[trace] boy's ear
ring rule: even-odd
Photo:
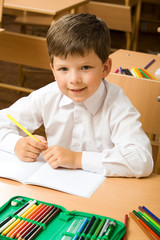
[[[107,77],[111,70],[112,64],[112,59],[110,58],[109,57],[103,65],[103,78]]]
[[[50,62],[50,67],[53,73],[53,66]]]

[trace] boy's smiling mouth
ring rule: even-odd
[[[72,92],[79,93],[85,90],[86,88],[85,86],[84,88],[74,89],[68,89]]]

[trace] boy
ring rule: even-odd
[[[28,96],[19,100],[9,108],[0,111],[0,141],[5,149],[10,141],[9,151],[16,154],[23,161],[35,161],[41,152],[44,159],[54,168],[62,167],[75,169],[81,168],[87,171],[97,172],[106,176],[114,176],[137,177],[147,176],[151,174],[153,167],[153,163],[149,139],[141,129],[141,124],[138,119],[140,115],[123,92],[121,88],[104,80],[111,70],[111,59],[109,58],[110,40],[109,30],[104,22],[93,15],[81,13],[82,14],[68,15],[64,16],[52,25],[48,31],[47,38],[47,42],[50,59],[50,65],[56,81],[34,92]],[[26,137],[6,116],[8,113],[13,117],[31,132],[44,124],[47,141],[41,136],[35,136],[41,141],[39,142],[30,137]]]

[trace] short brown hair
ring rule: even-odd
[[[75,55],[79,54],[83,56],[86,51],[88,52],[92,50],[96,53],[103,63],[107,60],[110,50],[110,34],[108,29],[104,21],[98,18],[94,15],[89,14],[85,13],[81,13],[77,14],[69,14],[62,17],[52,24],[48,31],[47,36],[47,43],[51,64],[53,64],[53,56],[63,57],[66,58],[68,54]]]

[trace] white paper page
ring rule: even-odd
[[[41,159],[43,158],[39,158],[36,162],[30,162],[32,163],[27,162],[23,162],[21,161],[14,155],[1,150],[0,151],[0,177],[2,177],[12,179],[21,182],[23,182],[31,175],[41,166],[44,164],[44,160]]]
[[[81,196],[84,197],[89,198],[104,180],[106,178],[102,176],[101,175],[89,172],[87,172],[83,170],[77,170],[63,169],[61,168],[57,169],[53,169],[46,163],[41,167],[28,179],[27,179],[26,183],[38,185],[46,187],[51,188],[65,192],[75,195]]]

